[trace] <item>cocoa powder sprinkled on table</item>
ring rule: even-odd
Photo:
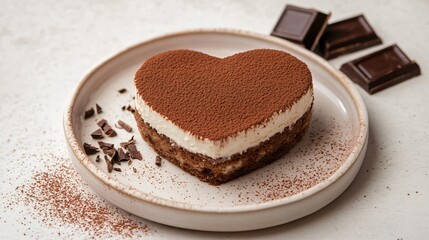
[[[62,162],[55,166],[50,166],[47,171],[35,173],[30,183],[17,187],[17,195],[15,204],[22,204],[32,206],[35,211],[34,217],[48,226],[54,226],[58,224],[62,226],[72,226],[87,233],[92,238],[100,239],[121,237],[124,238],[140,238],[154,231],[141,220],[107,203],[97,196],[85,191],[86,184],[84,184],[73,167],[70,162]]]

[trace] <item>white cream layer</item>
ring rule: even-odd
[[[287,127],[291,126],[308,110],[312,103],[313,99],[313,90],[311,87],[304,95],[287,110],[275,113],[265,122],[234,134],[226,139],[216,140],[202,139],[182,129],[166,118],[154,110],[137,94],[135,99],[136,103],[136,109],[146,123],[156,130],[157,132],[166,136],[172,140],[179,146],[191,152],[205,155],[214,158],[228,158],[235,154],[244,152],[250,148],[258,145],[262,142],[267,140],[277,133],[281,132]]]

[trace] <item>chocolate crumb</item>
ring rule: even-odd
[[[92,134],[91,132],[91,137],[94,139],[103,139],[104,137],[102,132],[101,129],[99,129],[95,130]]]
[[[94,108],[92,108],[90,109],[86,111],[85,111],[84,115],[84,119],[87,119],[93,116],[95,112],[94,113]]]
[[[122,129],[123,129],[127,131],[127,132],[131,132],[132,131],[132,127],[128,124],[122,121],[123,120],[118,120],[118,125],[120,125],[116,127]]]
[[[156,156],[155,161],[155,165],[159,167],[161,166],[161,157],[160,156]]]
[[[122,94],[123,93],[127,92],[127,89],[123,88],[117,91]]]
[[[137,170],[134,166],[133,168],[133,172],[136,173],[137,173]]]
[[[83,146],[84,150],[87,155],[91,155],[95,154],[99,152],[98,148],[95,147],[87,143],[84,143]]]
[[[130,158],[128,161],[128,165],[131,165],[132,164],[132,160]]]
[[[113,128],[111,127],[107,121],[108,120],[103,119],[101,120],[96,124],[102,129],[102,130],[104,133],[110,137],[118,136],[117,135],[117,134]]]
[[[100,155],[97,155],[96,159],[95,160],[96,162],[100,162],[101,160]]]
[[[111,173],[113,168],[113,166],[111,162],[105,154],[104,158],[107,166],[107,169],[108,173]]]
[[[98,114],[102,113],[102,109],[97,103],[96,106],[96,110],[97,114]]]
[[[135,109],[129,105],[128,105],[126,109],[132,113],[136,112],[135,111]]]
[[[123,111],[126,110],[126,106],[122,106],[122,109]]]
[[[115,167],[114,169],[113,167],[113,170],[118,172],[122,172],[121,168],[119,168]]]

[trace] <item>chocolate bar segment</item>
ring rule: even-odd
[[[330,24],[327,27],[319,42],[322,55],[325,59],[330,59],[349,53],[377,45],[382,43],[382,40],[377,35],[363,15],[360,15],[355,17]]]
[[[415,62],[409,59],[401,49],[395,44],[386,48],[350,62],[343,64],[340,69],[343,72],[352,80],[358,84],[368,92],[371,94],[379,91],[403,81],[419,75],[421,73],[419,65]]]
[[[279,37],[296,43],[305,47],[310,50],[314,50],[327,25],[330,14],[325,14],[313,9],[302,8],[290,5],[287,5],[284,11],[278,21],[271,35]]]

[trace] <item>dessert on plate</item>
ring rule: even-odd
[[[135,78],[136,95],[135,100],[136,107],[135,116],[139,130],[143,138],[158,154],[201,180],[214,185],[221,184],[264,166],[280,158],[301,139],[309,125],[313,101],[313,93],[312,76],[306,64],[286,52],[266,49],[258,49],[240,53],[224,58],[217,58],[200,52],[189,50],[174,50],[161,53],[146,60],[136,73]]]

